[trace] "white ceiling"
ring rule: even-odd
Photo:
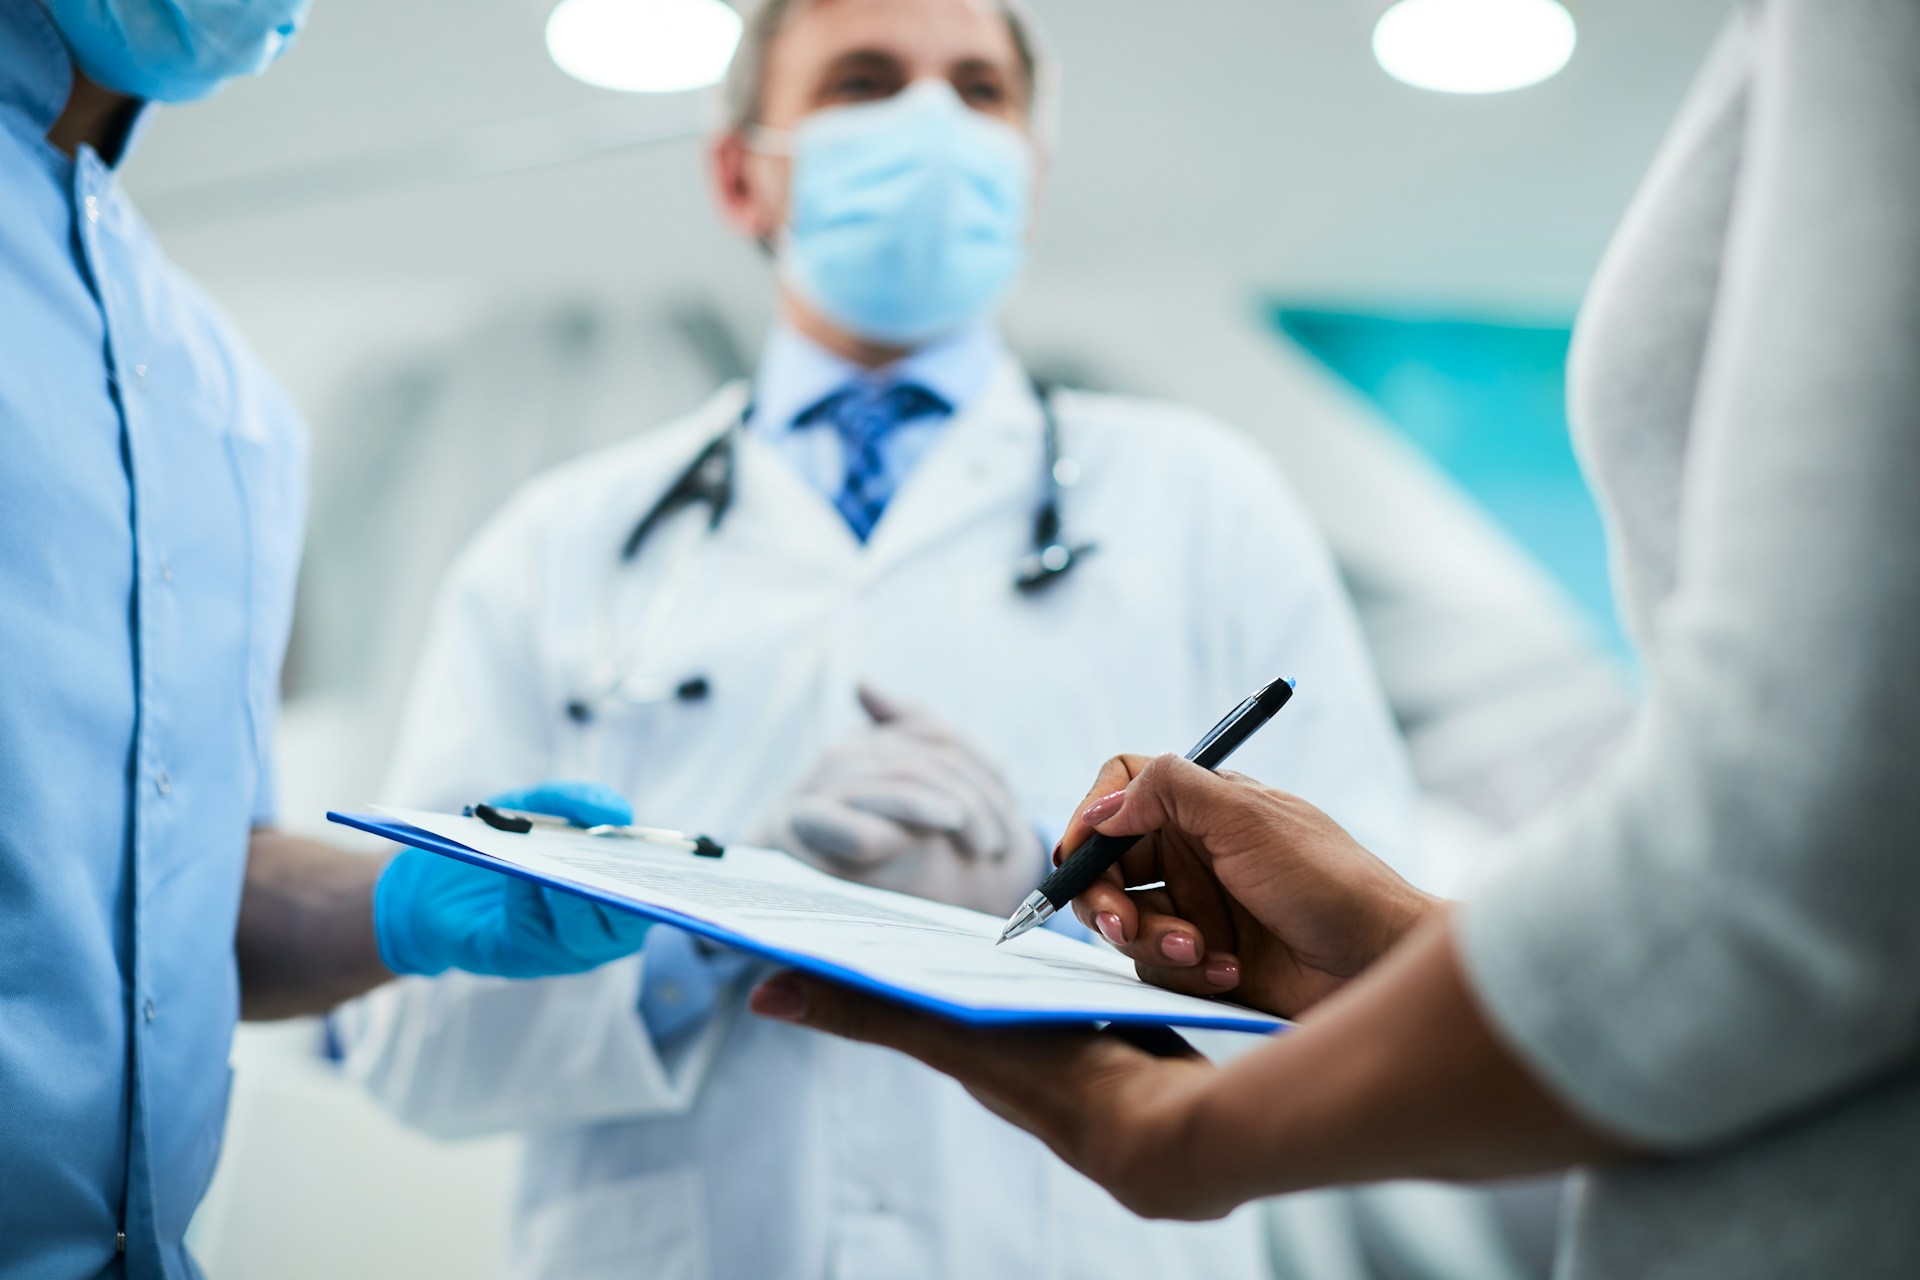
[[[1296,298],[1506,310],[1569,310],[1699,58],[1728,10],[1728,0],[1590,0],[1576,4],[1582,42],[1568,71],[1541,87],[1490,98],[1447,98],[1396,85],[1373,65],[1367,39],[1380,0],[1040,0],[1039,8],[1067,74],[1064,138],[1048,199],[1038,281],[1195,271]],[[273,74],[155,119],[126,179],[176,256],[221,295],[249,299],[315,285],[391,290],[397,282],[456,282],[469,293],[564,289],[681,290],[757,279],[755,262],[712,224],[692,139],[482,178],[437,177],[482,126],[510,125],[491,140],[523,156],[618,136],[693,130],[704,112],[693,96],[657,99],[610,94],[572,82],[547,62],[540,36],[550,0],[318,0],[303,41]]]

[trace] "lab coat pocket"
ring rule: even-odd
[[[248,615],[247,710],[256,759],[264,759],[270,749],[279,695],[280,668],[289,636],[304,519],[302,472],[296,454],[265,440],[234,431],[226,437],[246,513],[247,601]]]
[[[630,1177],[566,1194],[521,1217],[515,1228],[509,1274],[515,1280],[705,1280],[710,1274],[702,1184],[698,1168],[689,1166]]]

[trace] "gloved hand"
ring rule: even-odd
[[[857,693],[871,721],[824,753],[804,782],[765,821],[753,841],[782,849],[842,878],[1004,915],[1030,891],[1045,867],[1040,837],[1026,824],[998,770],[949,729],[923,711],[904,707],[865,685]]]
[[[580,973],[638,951],[651,923],[642,917],[565,892],[423,850],[408,848],[399,853],[382,873],[374,892],[374,923],[382,960],[397,974],[435,975],[451,968],[488,976],[532,978]],[[632,823],[632,809],[617,793],[599,784],[557,782],[494,797],[489,804],[563,817],[578,826]]]
[[[604,825],[629,826],[633,821],[633,811],[629,802],[611,787],[598,783],[571,781],[550,781],[534,787],[497,794],[486,802],[493,807],[517,810],[562,818],[575,826],[583,828]]]

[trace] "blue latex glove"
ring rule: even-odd
[[[635,817],[630,803],[611,787],[598,783],[567,781],[550,781],[531,788],[498,794],[487,801],[491,806],[537,813],[562,818],[579,827],[606,825],[630,826]]]
[[[580,973],[639,951],[651,923],[647,919],[587,899],[427,851],[408,848],[395,857],[382,874],[374,893],[374,924],[383,961],[396,973],[434,975],[451,968],[488,976],[532,978]],[[631,824],[632,809],[617,793],[600,784],[556,782],[491,798],[490,804],[563,817],[576,825]]]

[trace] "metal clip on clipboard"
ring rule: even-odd
[[[464,815],[476,818],[497,830],[515,834],[526,834],[536,829],[553,830],[615,840],[627,840],[685,850],[699,857],[720,858],[725,854],[725,847],[708,836],[691,834],[668,829],[607,824],[582,828],[556,816],[506,808],[481,803],[468,806]]]

